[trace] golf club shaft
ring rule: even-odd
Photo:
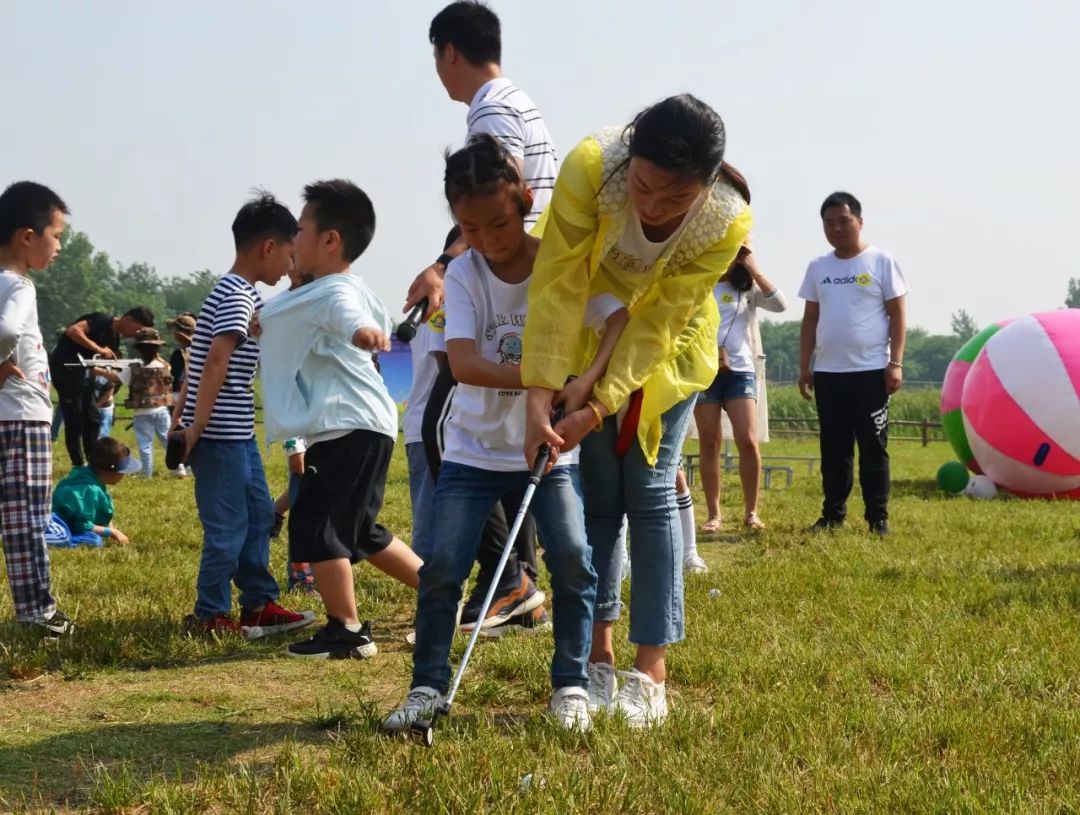
[[[481,631],[481,626],[488,612],[507,562],[514,548],[514,544],[524,522],[534,493],[538,485],[538,479],[533,478],[530,482],[525,492],[514,522],[509,534],[500,559],[497,565],[489,587],[461,661],[455,674],[445,702],[447,710],[452,704],[466,668],[472,651]],[[543,452],[545,460],[548,455]]]

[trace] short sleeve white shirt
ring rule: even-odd
[[[907,294],[908,287],[898,264],[890,254],[872,246],[853,258],[840,260],[832,252],[810,262],[798,295],[808,301],[818,303],[820,309],[816,335],[814,370],[820,372],[855,372],[884,369],[890,360],[889,326],[890,322],[884,303]]]

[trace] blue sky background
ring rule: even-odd
[[[1080,6],[1063,2],[1014,3],[733,0],[726,2],[497,2],[492,4],[504,22],[504,72],[535,98],[563,155],[588,131],[626,121],[640,108],[669,93],[692,91],[720,110],[729,130],[729,159],[748,176],[754,195],[755,244],[765,270],[794,299],[809,259],[827,250],[816,213],[821,199],[835,188],[849,189],[864,201],[867,238],[897,255],[911,285],[910,321],[932,330],[948,331],[950,311],[964,307],[982,324],[1022,312],[1059,307],[1070,276],[1080,276],[1076,241],[1080,56]],[[442,2],[154,2],[41,3],[6,0],[4,124],[0,141],[0,183],[28,177],[52,185],[70,202],[74,225],[120,262],[146,261],[168,275],[205,267],[224,272],[231,260],[230,222],[252,186],[265,186],[298,210],[302,185],[319,177],[346,176],[372,194],[379,220],[375,241],[356,268],[396,312],[415,273],[437,255],[450,220],[440,194],[441,150],[463,141],[465,107],[448,100],[434,73],[426,27]]]

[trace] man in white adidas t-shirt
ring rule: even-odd
[[[835,192],[826,198],[820,210],[826,239],[836,250],[811,261],[798,295],[806,301],[801,331],[799,388],[805,399],[815,398],[819,418],[821,462],[824,497],[822,516],[810,529],[817,532],[843,525],[847,500],[852,488],[854,443],[859,446],[859,477],[870,531],[882,537],[888,534],[889,459],[887,449],[889,397],[901,387],[905,336],[905,301],[907,284],[894,257],[867,243],[860,237],[863,223],[860,201],[847,192]]]
[[[468,105],[466,143],[477,134],[488,133],[500,141],[519,165],[524,181],[533,191],[533,208],[525,220],[528,228],[535,225],[551,197],[558,170],[558,160],[553,140],[537,107],[527,95],[501,73],[501,28],[499,18],[488,6],[474,0],[459,0],[448,5],[433,18],[429,30],[429,39],[433,47],[436,71],[450,98]],[[460,237],[419,274],[410,288],[403,312],[408,312],[424,298],[428,299],[427,318],[441,306],[443,299],[443,279],[449,262],[469,247]]]

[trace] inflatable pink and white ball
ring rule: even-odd
[[[965,431],[978,467],[997,485],[1019,495],[1080,499],[1080,309],[1065,309],[1057,311],[1035,314],[1016,319],[990,337],[969,370],[964,382],[961,406]]]

